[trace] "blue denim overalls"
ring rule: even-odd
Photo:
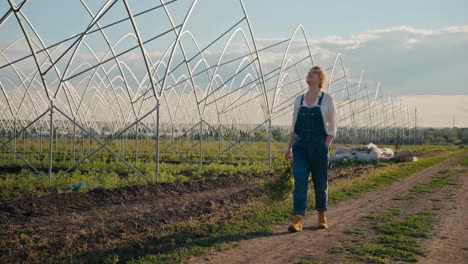
[[[293,172],[295,181],[293,194],[294,200],[294,206],[293,215],[305,215],[307,199],[308,180],[309,173],[312,173],[312,177],[315,193],[316,204],[315,209],[318,211],[327,211],[328,187],[328,148],[325,144],[326,135],[327,136],[320,107],[324,95],[323,91],[318,101],[318,105],[311,108],[303,106],[304,96],[302,96],[297,118],[294,128],[296,136],[293,145]]]

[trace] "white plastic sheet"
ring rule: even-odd
[[[406,150],[401,151],[396,154],[391,148],[379,148],[376,144],[370,143],[362,147],[351,147],[337,146],[335,150],[335,155],[330,156],[330,161],[341,161],[347,159],[351,159],[355,158],[357,161],[368,162],[375,162],[379,160],[390,160],[394,159],[400,161],[417,161],[417,158],[410,151]]]

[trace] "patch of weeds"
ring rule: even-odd
[[[432,212],[424,210],[416,214],[408,216],[406,219],[399,221],[388,223],[376,223],[377,230],[383,234],[394,235],[404,234],[405,236],[416,237],[422,237],[429,238],[429,232],[432,228],[436,220],[435,219]]]
[[[368,256],[367,259],[368,262],[375,263],[386,263],[385,260],[379,257],[372,256]]]
[[[455,193],[451,192],[447,194],[447,199],[454,199],[456,195]]]
[[[118,263],[119,261],[119,256],[114,254],[109,256],[108,256],[103,259],[102,262],[104,264],[111,264]]]
[[[366,244],[364,245],[355,247],[348,250],[353,254],[360,256],[364,259],[370,261],[369,257],[378,263],[385,263],[385,258],[389,257],[397,261],[402,261],[417,262],[417,256],[411,252],[405,250],[401,250],[390,247],[384,245],[376,244]]]
[[[320,262],[313,260],[301,260],[295,263],[298,264],[320,264],[324,262]]]
[[[404,219],[397,218],[401,213],[401,208],[393,208],[391,211],[383,214],[372,214],[366,218],[372,221],[377,232],[378,236],[375,240],[364,243],[348,243],[348,240],[342,245],[333,249],[337,254],[344,251],[360,257],[363,260],[374,263],[384,263],[389,259],[394,261],[417,262],[419,256],[423,254],[422,250],[419,244],[419,238],[428,238],[436,221],[434,217],[434,212],[427,210],[423,210],[415,214],[410,215]],[[353,235],[353,232],[348,233]]]
[[[427,193],[431,191],[432,191],[433,187],[432,189],[430,185],[429,187],[429,184],[422,184],[424,185],[414,186],[414,187],[410,189],[410,192],[414,194]]]
[[[374,221],[375,222],[389,222],[393,220],[395,216],[397,216],[401,214],[401,210],[403,210],[399,207],[394,207],[389,212],[382,214],[372,214],[368,216],[365,217],[368,218]]]
[[[429,188],[433,189],[442,188],[448,186],[458,186],[459,184],[455,178],[458,174],[462,173],[462,171],[458,170],[454,170],[452,171],[440,172],[429,184]]]
[[[468,166],[468,156],[465,156],[459,160],[458,163],[459,164],[463,166]]]
[[[422,251],[418,245],[418,243],[417,239],[410,237],[409,237],[402,235],[393,236],[389,235],[380,235],[378,238],[377,242],[387,247],[391,247],[396,249],[410,251],[415,252],[422,255]]]
[[[344,231],[345,234],[354,235],[358,235],[365,234],[365,231],[361,229],[357,228],[353,228],[355,229],[349,229]]]
[[[402,194],[397,196],[398,197],[393,198],[393,200],[400,200],[404,201],[411,200],[416,198],[416,195],[407,193],[406,194]]]
[[[345,251],[345,248],[342,246],[336,246],[338,247],[333,247],[328,251],[331,253],[341,253]]]
[[[433,191],[437,189],[440,189],[447,186],[455,186],[459,185],[454,177],[460,173],[458,170],[448,171],[450,170],[442,170],[435,176],[432,179],[429,183],[416,186],[412,187],[408,192],[397,196],[393,200],[408,200],[415,199],[418,194],[428,193]]]

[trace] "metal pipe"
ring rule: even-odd
[[[50,114],[49,133],[49,145],[48,170],[48,174],[49,182],[51,182],[52,170],[52,162],[53,144],[53,139],[54,133],[53,128],[54,130],[53,116],[53,112],[54,106],[53,101],[51,101],[50,108]]]

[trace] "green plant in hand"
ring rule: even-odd
[[[268,196],[271,200],[276,201],[282,201],[287,199],[291,193],[294,187],[294,180],[292,172],[292,168],[290,162],[286,161],[283,169],[279,171],[278,175],[270,182],[265,185],[265,189]]]

